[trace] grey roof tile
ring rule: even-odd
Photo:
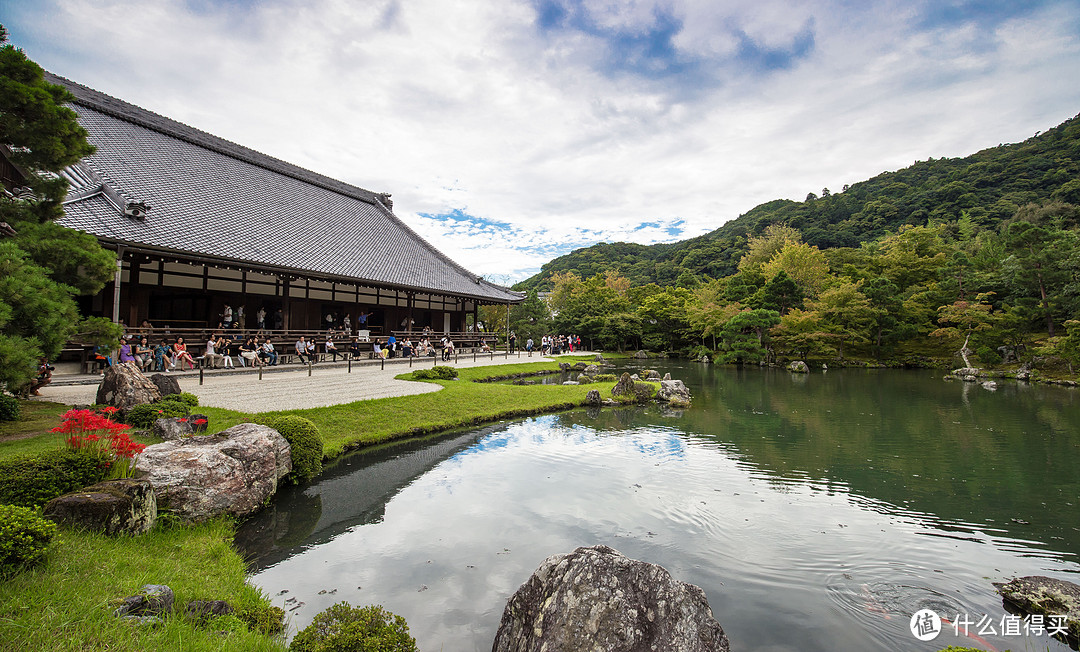
[[[385,208],[376,193],[321,175],[230,142],[46,72],[49,81],[63,85],[76,97],[74,109],[97,151],[62,174],[72,182],[61,224],[115,242],[192,254],[375,285],[462,296],[497,302],[521,300],[521,294],[482,280],[441,253]],[[115,202],[142,201],[152,206],[145,221],[126,218]]]

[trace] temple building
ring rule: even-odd
[[[339,325],[347,314],[355,329],[362,314],[374,333],[429,327],[436,333],[470,331],[479,305],[518,303],[524,295],[482,279],[442,254],[394,215],[390,195],[371,192],[276,159],[48,73],[46,80],[66,87],[76,98],[73,107],[97,152],[61,173],[71,183],[59,224],[95,235],[102,245],[118,253],[116,280],[82,306],[84,311],[135,326],[145,321],[174,328],[217,328],[228,305],[235,317],[242,306],[248,328],[253,328],[260,310],[265,312],[267,329],[314,330]]]

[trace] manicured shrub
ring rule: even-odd
[[[108,477],[112,455],[104,451],[59,449],[37,454],[17,456],[0,461],[0,503],[31,507],[43,505],[51,499],[96,483]]]
[[[164,400],[159,402],[137,405],[129,409],[124,416],[124,422],[136,428],[149,429],[158,418],[185,417],[189,415],[190,411],[186,402],[179,400]]]
[[[407,623],[404,618],[386,611],[380,606],[352,607],[346,602],[341,602],[316,615],[311,624],[296,635],[289,648],[290,652],[413,652],[417,650],[415,639],[409,635]]]
[[[166,395],[161,398],[160,402],[171,401],[175,401],[184,403],[190,408],[199,406],[199,400],[197,396],[191,393],[185,392],[178,394],[172,394]]]
[[[236,609],[235,616],[244,623],[248,630],[264,634],[268,636],[275,636],[284,630],[285,613],[283,609],[261,601],[256,603],[239,605]]]
[[[577,382],[580,384],[589,384],[595,382],[593,378],[588,375],[583,373],[577,377]]]
[[[18,399],[8,395],[0,394],[0,421],[17,421],[21,415],[21,408]]]
[[[7,576],[22,569],[36,564],[43,558],[56,530],[56,524],[38,516],[32,508],[12,505],[0,505],[0,576]]]
[[[453,367],[436,365],[428,369],[418,369],[412,373],[412,379],[417,380],[427,379],[450,380],[454,379],[458,377],[458,370]]]
[[[616,376],[613,374],[597,374],[592,377],[595,382],[611,382],[616,381]]]
[[[295,415],[283,415],[266,419],[263,423],[279,432],[289,443],[291,448],[292,470],[289,477],[295,483],[306,482],[320,473],[322,469],[323,449],[323,442],[317,426],[309,419]]]

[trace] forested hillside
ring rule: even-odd
[[[553,273],[571,271],[584,278],[615,271],[633,284],[686,285],[709,278],[722,278],[736,273],[740,258],[747,252],[747,237],[761,235],[769,224],[785,224],[799,230],[805,243],[821,248],[856,247],[907,225],[945,224],[953,232],[961,223],[973,230],[995,229],[1025,205],[1057,201],[1080,205],[1080,116],[1020,143],[995,147],[958,159],[929,159],[895,172],[887,172],[834,193],[824,188],[819,196],[811,194],[804,201],[776,200],[764,203],[706,235],[675,243],[647,246],[625,243],[603,243],[576,251],[546,263],[539,274],[516,285],[515,289],[551,290]]]

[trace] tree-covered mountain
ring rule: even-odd
[[[707,234],[680,242],[647,246],[628,243],[602,243],[567,254],[546,263],[538,274],[514,286],[518,290],[551,290],[553,274],[570,271],[585,278],[614,271],[634,284],[688,285],[705,278],[721,278],[735,274],[740,259],[747,251],[748,237],[760,236],[770,224],[783,224],[798,229],[806,243],[822,248],[853,247],[896,231],[903,225],[945,224],[948,229],[984,230],[996,228],[1025,205],[1056,201],[1080,205],[1080,115],[1020,143],[992,147],[964,158],[929,159],[900,170],[879,175],[836,192],[824,189],[820,196],[810,193],[805,201],[775,200],[758,206]]]

